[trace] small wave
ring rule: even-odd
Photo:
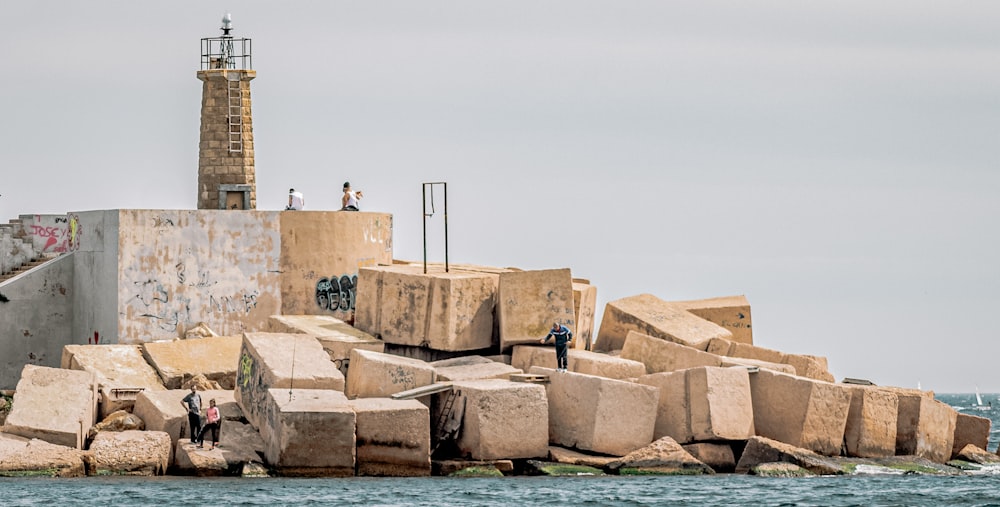
[[[856,467],[852,475],[903,475],[905,471],[877,465],[859,464]]]

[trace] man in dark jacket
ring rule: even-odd
[[[541,340],[543,344],[548,342],[550,338],[555,337],[555,341],[557,364],[557,371],[567,371],[568,363],[567,354],[568,344],[572,338],[572,333],[567,327],[554,321],[552,328],[546,337]]]

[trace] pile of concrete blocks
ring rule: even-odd
[[[750,376],[751,395],[753,404],[754,423],[756,434],[824,455],[835,456],[841,453],[852,396],[850,387],[842,384],[835,384],[762,369]]]
[[[320,315],[306,315],[288,316],[279,315],[270,317],[266,331],[274,333],[300,333],[315,337],[327,352],[330,358],[346,378],[348,373],[350,353],[355,348],[377,352],[384,352],[384,342],[367,333],[356,328],[339,319],[330,316]]]
[[[727,357],[685,345],[650,336],[639,332],[629,330],[619,357],[641,362],[645,365],[646,373],[672,372],[689,368],[708,366],[717,367],[744,366],[755,366],[781,372],[795,374],[795,368],[789,365],[754,359]],[[709,344],[719,341],[729,342],[724,340],[712,339]]]
[[[676,304],[662,300],[650,294],[643,294],[612,301],[607,303],[594,347],[596,351],[608,352],[622,349],[629,331],[635,331],[654,337],[692,347],[701,350],[705,350],[709,341],[714,338],[733,339],[733,334],[728,329],[692,313],[686,305]]]
[[[453,381],[451,392],[437,394],[436,406],[442,406],[446,396],[454,396],[453,406],[461,407],[462,417],[461,429],[456,443],[460,455],[471,460],[487,460],[529,458],[544,458],[548,453],[550,409],[545,387],[537,384],[514,382],[498,379]]]

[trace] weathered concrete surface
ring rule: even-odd
[[[608,463],[607,468],[612,470],[635,469],[642,472],[700,474],[714,474],[715,472],[711,467],[695,458],[680,445],[670,437],[662,437],[649,445],[631,452],[619,459]]]
[[[968,414],[957,413],[952,452],[953,457],[957,456],[966,445],[972,445],[981,449],[987,449],[991,426],[991,419]]]
[[[265,459],[279,474],[287,476],[351,476],[355,475],[356,415],[342,392],[328,389],[270,389],[264,402],[259,430],[265,444]]]
[[[9,300],[2,304],[0,323],[0,371],[0,389],[9,390],[15,388],[25,363],[58,368],[63,346],[74,342],[73,334],[74,266],[71,256],[63,256],[0,283],[0,292]]]
[[[258,431],[248,424],[224,418],[220,430],[220,440],[218,448],[212,449],[210,441],[206,441],[201,449],[187,439],[176,440],[175,448],[174,470],[181,474],[203,476],[238,475],[247,463],[261,463],[265,445]]]
[[[509,272],[500,274],[497,289],[497,301],[496,308],[501,350],[506,351],[515,345],[522,344],[536,343],[547,335],[555,320],[566,326],[576,334],[576,328],[572,276],[568,268],[560,269]]]
[[[590,350],[593,340],[593,331],[596,309],[597,287],[592,285],[587,281],[574,279],[572,284],[574,299],[574,310],[576,325],[574,330],[573,348],[579,349]]]
[[[565,464],[588,466],[596,468],[603,468],[608,464],[618,459],[617,457],[603,456],[597,456],[583,453],[557,446],[549,446],[549,452],[548,459],[553,462]]]
[[[704,350],[712,338],[732,339],[732,332],[690,312],[684,306],[668,302],[649,294],[641,294],[606,303],[604,314],[594,347],[596,351],[610,351],[622,349],[625,340],[629,331],[636,331],[653,337],[675,342]]]
[[[69,226],[67,214],[56,215],[52,214],[28,214],[26,215],[19,215],[26,237],[30,239],[34,251],[42,253],[66,253],[69,249]]]
[[[659,390],[658,412],[654,438],[669,436],[678,442],[733,440],[745,440],[754,434],[754,416],[748,371],[740,368],[699,367],[677,371],[647,375],[637,378],[638,383],[655,387]]]
[[[360,269],[358,277],[359,295],[354,325],[358,328],[391,344],[427,347],[431,349],[446,351],[480,350],[493,346],[494,326],[493,315],[497,283],[497,274],[474,271],[434,269],[425,274],[420,266],[394,265]]]
[[[765,370],[761,370],[750,377],[755,429],[758,435],[827,455],[839,455],[844,438],[847,419],[851,401],[851,393],[848,387]]]
[[[114,302],[117,328],[104,333],[111,342],[135,343],[174,339],[184,335],[187,329],[203,323],[222,336],[238,335],[244,331],[263,328],[269,316],[280,313],[282,267],[279,263],[281,242],[279,211],[161,210],[126,210],[114,210],[117,231],[105,229],[104,235],[116,243],[117,252],[103,251],[104,256],[111,257],[115,271],[100,274],[116,278]]]
[[[957,417],[956,411],[946,404],[933,399],[932,393],[911,390],[897,389],[899,411],[897,422],[897,433],[895,455],[916,455],[937,463],[944,463],[949,460],[952,454]]]
[[[795,375],[796,371],[793,366],[785,364],[773,363],[765,361],[743,358],[721,357],[722,361],[720,366],[725,367],[749,367],[748,366],[771,370],[771,371]]]
[[[331,360],[346,377],[349,365],[350,351],[356,348],[378,352],[384,352],[384,342],[367,333],[331,316],[319,315],[296,315],[294,316],[272,316],[269,322],[268,332],[281,333],[300,333],[315,336],[329,355]]]
[[[536,384],[511,382],[498,379],[453,382],[453,388],[458,394],[455,404],[464,404],[464,415],[457,443],[461,455],[476,460],[531,458],[545,457],[548,453],[550,412],[545,388]]]
[[[383,398],[399,392],[430,384],[435,382],[434,368],[429,364],[419,360],[358,349],[354,349],[351,353],[350,366],[345,393],[349,399],[362,398]]]
[[[86,475],[84,460],[85,451],[74,448],[54,444],[38,439],[31,439],[7,433],[0,432],[0,477],[7,476],[40,476],[63,477],[82,477]]]
[[[140,431],[131,430],[120,432],[99,432],[90,446],[90,451],[94,453],[96,466],[95,475],[132,475],[149,476],[164,475],[169,465],[172,453],[170,436],[165,433],[157,431]]]
[[[98,417],[102,419],[119,410],[131,410],[135,401],[134,393],[136,389],[149,390],[161,390],[165,389],[157,373],[147,362],[143,356],[140,347],[135,345],[67,345],[63,351],[61,368],[87,371],[96,374],[100,396]]]
[[[262,428],[261,411],[268,398],[268,390],[273,389],[327,389],[344,391],[344,378],[317,340],[310,335],[271,333],[245,333],[238,361],[239,366],[235,396],[248,421],[258,429]]]
[[[358,476],[388,476],[393,477],[416,476],[429,476],[431,472],[430,447],[430,420],[429,409],[418,400],[394,400],[386,398],[365,398],[349,401],[348,405],[354,410],[356,417],[356,470]]]
[[[745,296],[739,295],[698,300],[680,301],[674,303],[693,314],[728,330],[732,335],[732,340],[739,343],[753,344],[750,306]]]
[[[147,431],[163,431],[169,435],[174,446],[178,440],[190,440],[187,413],[186,409],[181,404],[181,400],[191,391],[184,389],[179,390],[155,391],[145,391],[139,394],[136,401],[133,413],[144,421]],[[241,409],[235,400],[234,391],[222,390],[220,391],[199,391],[204,407],[208,408],[210,400],[215,399],[223,421],[237,421],[244,417]]]
[[[494,361],[478,355],[474,355],[442,360],[429,363],[435,370],[435,382],[450,381],[488,379],[509,379],[511,374],[523,373],[523,370],[500,362]]]
[[[709,443],[705,442],[682,445],[683,449],[689,453],[697,460],[711,467],[715,472],[724,473],[729,473],[734,471],[736,466],[736,460],[731,446],[727,444]]]
[[[872,458],[891,456],[895,454],[898,408],[898,397],[893,391],[872,386],[850,386],[851,402],[845,427],[844,443],[848,456]]]
[[[86,433],[96,420],[97,406],[97,383],[95,375],[90,372],[26,365],[17,386],[12,409],[3,426],[4,432],[28,438],[38,438],[54,444],[83,449]]]
[[[828,382],[836,382],[833,376],[827,369],[827,363],[825,358],[811,355],[789,354],[775,350],[720,338],[709,340],[706,351],[715,354],[728,357],[730,361],[753,364],[773,370],[786,372],[800,376]]]
[[[240,348],[243,337],[239,336],[224,336],[196,339],[146,343],[142,345],[143,354],[148,362],[158,373],[167,389],[180,389],[183,383],[199,373],[216,382],[224,389],[235,389],[236,370],[240,360]]]
[[[819,475],[836,475],[843,474],[842,468],[836,461],[818,454],[810,450],[801,448],[761,436],[754,436],[749,439],[736,467],[736,473],[746,473],[752,468],[760,464],[782,462],[793,464]]]
[[[362,293],[358,288],[359,270],[363,267],[392,264],[393,218],[391,214],[374,212],[344,213],[333,211],[293,211],[279,213],[281,240],[280,256],[281,302],[281,313],[288,315],[309,314],[329,315],[349,321],[353,319],[356,302]],[[310,199],[323,198],[316,195]]]
[[[536,366],[530,369],[529,373],[548,375],[551,382],[545,386],[549,409],[549,442],[555,445],[621,456],[652,443],[656,420],[658,401],[658,390],[653,387],[617,380],[570,372],[561,372]]]
[[[625,379],[634,378],[645,374],[645,366],[640,362],[613,356],[605,354],[576,349],[569,349],[567,355],[568,370],[579,373],[615,379]],[[512,366],[527,371],[533,366],[552,368],[556,367],[556,356],[554,346],[537,345],[518,345],[513,347],[512,358]]]
[[[645,365],[645,373],[669,372],[689,368],[708,366],[721,366],[723,361],[721,357],[689,346],[650,336],[630,329],[627,333],[622,349],[620,357],[641,362]]]

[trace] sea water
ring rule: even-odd
[[[803,478],[768,478],[731,474],[708,476],[582,477],[428,478],[259,479],[163,477],[151,478],[84,478],[74,479],[18,478],[0,479],[0,506],[94,506],[117,505],[203,506],[260,505],[484,506],[530,505],[549,506],[644,506],[649,505],[692,506],[719,505],[788,506],[1000,506],[1000,471],[958,476],[900,475],[861,475]],[[993,402],[998,408],[976,406],[975,394],[937,396],[962,412],[991,418],[996,429],[1000,412],[1000,398],[994,394],[983,395],[984,403]],[[989,450],[996,450],[1000,431],[991,432]]]

